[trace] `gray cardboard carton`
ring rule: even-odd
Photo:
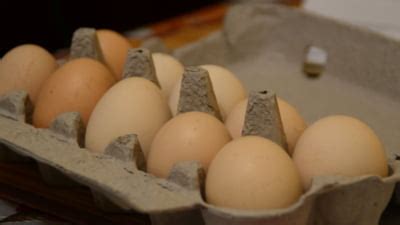
[[[250,90],[272,90],[296,106],[306,119],[310,122],[328,114],[345,114],[355,116],[367,122],[376,132],[386,146],[390,170],[390,176],[383,178],[372,176],[352,177],[319,177],[315,179],[311,188],[293,205],[284,209],[257,211],[248,211],[220,208],[207,204],[202,197],[204,172],[197,162],[184,162],[176,165],[167,179],[157,178],[141,170],[142,156],[135,148],[135,136],[130,133],[110,144],[109,148],[119,148],[102,155],[93,153],[79,146],[81,124],[74,113],[61,115],[51,129],[37,129],[26,123],[24,118],[29,118],[29,109],[24,92],[16,92],[1,98],[0,103],[0,143],[5,146],[0,150],[8,150],[33,159],[51,169],[62,173],[66,178],[90,187],[101,207],[116,207],[127,211],[134,210],[150,214],[153,224],[198,224],[221,225],[226,224],[323,225],[378,225],[380,215],[391,198],[396,182],[400,181],[400,163],[394,159],[394,154],[399,153],[400,139],[398,112],[400,108],[398,96],[400,92],[400,43],[361,29],[336,22],[298,10],[272,5],[252,3],[236,5],[229,10],[224,28],[201,41],[178,50],[174,54],[188,66],[209,63],[224,65],[234,71]],[[302,73],[304,50],[311,44],[325,49],[329,55],[326,71],[317,78],[311,79]],[[121,160],[115,153],[130,155],[131,160]],[[130,143],[130,147],[123,146],[119,143]]]

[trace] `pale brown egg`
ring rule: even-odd
[[[244,125],[245,117],[248,102],[247,98],[238,103],[230,112],[227,117],[225,121],[225,125],[227,128],[232,138],[234,139],[238,138],[242,136],[242,130]]]
[[[153,83],[146,79],[138,77],[130,77],[120,81],[109,90],[106,93],[97,104],[93,112],[87,127],[85,143],[87,149],[97,152],[103,152],[109,143],[120,136],[131,134],[137,134],[143,151],[146,157],[156,132],[172,117],[167,104],[159,88]]]
[[[5,54],[1,61],[0,68],[0,96],[10,91],[17,90],[23,90],[27,91],[32,101],[35,103],[38,94],[42,84],[50,75],[52,73],[57,69],[58,65],[54,57],[46,50],[39,46],[30,44],[26,44],[15,47]]]
[[[202,112],[189,112],[187,113],[180,114],[169,121],[159,130],[152,143],[147,162],[147,171],[159,177],[167,177],[175,163],[185,161],[199,161],[206,170],[209,164],[217,152],[231,139],[228,132],[222,122],[221,122],[213,116]]]
[[[292,154],[298,139],[307,126],[304,120],[298,111],[292,106],[281,98],[277,98],[278,102],[278,107],[280,112],[283,128],[286,138],[288,145],[288,152],[290,155]],[[241,136],[242,129],[244,124],[246,110],[248,101],[245,99],[239,103],[232,109],[227,118],[225,124],[230,133],[233,138],[237,138]]]
[[[176,82],[180,80],[183,74],[184,70],[184,66],[176,59],[172,56],[164,53],[153,53],[152,56],[158,80],[160,84],[163,93],[167,100]]]
[[[372,129],[358,119],[343,115],[326,117],[319,120],[307,128],[299,139],[293,155],[293,159],[299,170],[304,188],[306,189],[310,188],[313,178],[317,176],[352,176],[375,175],[384,177],[388,175],[388,167],[384,147]]]
[[[208,71],[216,98],[223,120],[225,120],[226,116],[232,109],[236,104],[247,97],[247,92],[244,87],[240,80],[230,71],[220,66],[214,65],[202,65],[200,67]],[[169,101],[169,105],[172,113],[176,116],[180,94],[181,78],[175,85],[170,95]]]
[[[52,121],[59,115],[65,112],[79,112],[85,125],[86,125],[93,109],[97,102],[106,91],[114,84],[115,80],[108,68],[99,62],[88,58],[81,58],[67,62],[57,70],[45,81],[39,94],[33,116],[33,124],[37,127],[49,127]]]
[[[99,41],[100,47],[106,62],[111,69],[115,76],[116,80],[122,79],[122,75],[126,60],[128,51],[132,46],[128,39],[122,35],[114,31],[106,29],[97,29],[97,34]]]
[[[269,140],[261,137],[253,136],[244,136],[236,139],[228,143],[220,150],[212,161],[210,165],[206,179],[206,199],[208,203],[218,206],[239,209],[249,209],[254,210],[286,208],[298,200],[302,193],[302,186],[298,172],[293,162],[286,152],[280,146]]]

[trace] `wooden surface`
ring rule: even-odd
[[[223,17],[228,7],[227,3],[220,3],[222,4],[212,5],[177,17],[141,28],[128,32],[130,40],[134,46],[139,46],[142,40],[152,37],[158,37],[162,39],[168,49],[173,49],[178,48],[186,44],[196,41],[221,28],[223,21]]]

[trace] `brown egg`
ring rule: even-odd
[[[180,80],[183,74],[184,70],[184,66],[176,59],[172,56],[164,53],[153,53],[152,56],[157,76],[159,82],[164,96],[165,96],[167,100],[176,82]]]
[[[211,204],[224,207],[240,209],[249,209],[256,210],[285,208],[296,202],[302,193],[302,186],[298,172],[293,162],[286,152],[280,146],[269,140],[261,137],[253,136],[244,136],[236,139],[228,143],[220,150],[212,161],[210,165],[206,179],[206,200]]]
[[[96,106],[89,121],[86,132],[85,147],[92,151],[99,152],[103,152],[107,146],[112,141],[120,136],[131,134],[137,135],[145,157],[147,156],[152,141],[157,132],[171,117],[169,109],[160,89],[152,82],[146,79],[139,77],[130,77],[120,81],[107,91]]]
[[[248,101],[247,97],[246,99],[245,99],[241,101],[236,105],[234,107],[229,113],[225,121],[225,125],[227,128],[232,138],[235,139],[241,137],[242,130],[244,125],[245,117]]]
[[[17,90],[24,90],[28,92],[31,99],[35,104],[37,95],[43,82],[57,69],[58,65],[54,57],[48,52],[40,46],[29,44],[18,46],[6,53],[1,61],[0,68],[0,96],[10,91]]]
[[[103,29],[99,29],[101,30],[97,30],[97,35],[99,40],[100,46],[104,56],[106,63],[108,64],[115,76],[116,80],[120,80],[122,77],[123,70],[125,63],[128,51],[132,46],[128,39],[116,32],[111,30]]]
[[[386,155],[382,144],[371,128],[359,120],[348,116],[330,116],[319,120],[306,129],[298,141],[293,155],[293,159],[299,170],[304,188],[308,189],[311,185],[312,179],[317,176],[328,176],[332,175],[345,176],[355,176],[368,175],[387,176],[388,170]]]
[[[102,64],[97,61],[87,58],[80,58],[68,62],[55,71],[43,85],[38,97],[33,117],[33,124],[37,127],[48,127],[55,118],[60,114],[66,112],[78,112],[80,113],[84,123],[86,125],[93,109],[100,97],[114,84],[115,80],[111,72]]]
[[[288,145],[288,150],[290,155],[292,154],[298,139],[307,126],[304,120],[296,109],[288,103],[280,98],[278,98],[278,105],[280,112],[284,131]],[[244,124],[245,115],[247,106],[247,98],[236,105],[228,115],[225,124],[230,133],[233,138],[237,138],[241,136],[242,129]]]
[[[209,164],[217,152],[231,139],[228,132],[221,121],[206,113],[200,112],[190,112],[186,113],[180,114],[169,121],[158,131],[152,143],[148,157],[147,166],[148,172],[160,177],[167,177],[171,169],[176,162],[196,160],[195,161],[200,161],[206,170]]]

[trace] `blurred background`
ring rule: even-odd
[[[178,15],[205,7],[214,3],[223,2],[222,0],[192,0],[188,1],[176,0],[163,1],[147,0],[143,1],[123,0],[102,1],[50,0],[21,1],[11,0],[2,0],[0,10],[0,21],[2,33],[0,36],[0,55],[4,55],[4,53],[17,45],[27,43],[34,43],[42,46],[51,51],[69,46],[72,33],[76,28],[83,27],[107,28],[122,32],[169,18]]]
[[[191,13],[212,6],[236,2],[240,0],[200,0],[181,1],[177,0],[163,1],[147,0],[143,1],[123,0],[102,1],[52,0],[19,1],[13,0],[2,0],[0,7],[0,23],[2,31],[0,37],[0,57],[6,52],[19,44],[32,43],[40,45],[53,52],[69,46],[71,37],[74,30],[80,27],[106,28],[115,30],[122,33],[136,35],[146,35],[146,31],[142,29],[135,33],[127,32],[143,27],[149,28],[150,25],[173,18],[179,15]],[[400,39],[400,0],[394,0],[312,0],[241,0],[245,2],[278,2],[290,5],[300,6],[305,9],[330,17],[374,30],[390,37]],[[208,24],[210,20],[221,19],[224,11],[218,10],[206,10],[201,14],[199,23]],[[178,26],[179,21],[175,20],[172,25],[157,27],[158,31],[167,32],[169,28]],[[196,22],[197,17],[189,19],[192,24]]]

